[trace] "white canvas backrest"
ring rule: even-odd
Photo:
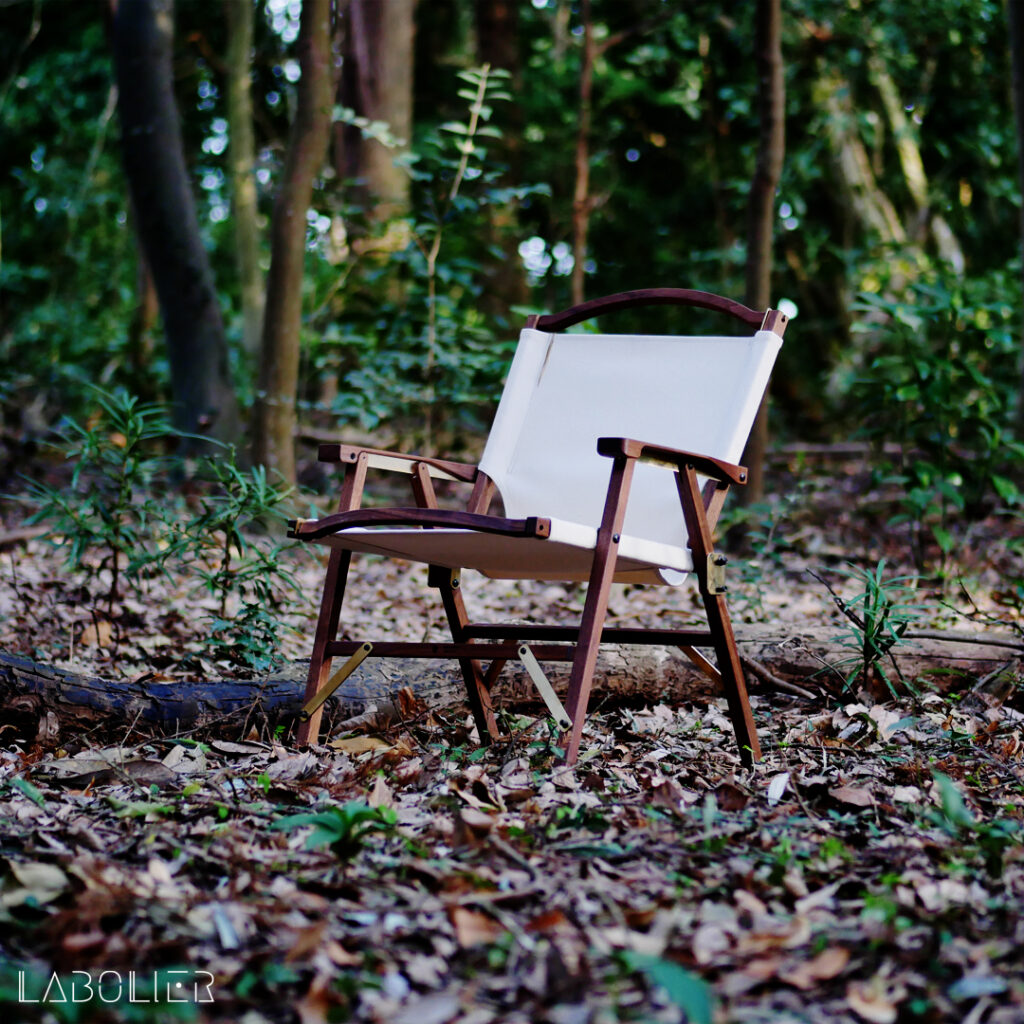
[[[746,337],[696,337],[549,333],[523,329],[479,468],[495,481],[510,518],[533,516],[559,518],[594,527],[600,523],[612,462],[596,453],[597,439],[602,436],[624,437],[739,462],[782,340],[775,332],[761,331]],[[686,534],[673,472],[643,463],[636,468],[623,532],[646,539],[684,547]]]

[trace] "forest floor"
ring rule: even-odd
[[[844,681],[853,666],[835,664],[834,648],[797,683],[809,696],[778,691],[770,678],[750,681],[764,759],[742,767],[722,701],[698,681],[594,700],[579,764],[566,769],[538,705],[520,701],[507,709],[508,740],[481,749],[465,705],[431,706],[407,691],[390,722],[371,717],[305,751],[252,716],[233,716],[188,732],[154,733],[135,721],[7,709],[0,752],[0,999],[19,1021],[398,1022],[405,1024],[660,1022],[1024,1022],[1024,707],[1017,650],[979,676],[928,668]],[[904,528],[888,526],[888,496],[868,491],[859,466],[832,466],[748,516],[745,569],[737,562],[731,597],[739,635],[764,623],[797,636],[811,627],[840,639],[850,626],[816,573],[849,603],[858,597],[846,563],[916,576],[914,593],[892,591],[918,629],[1020,633],[1013,596],[1024,575],[1013,545],[1015,522],[993,516],[962,532],[956,561],[923,578],[908,565]],[[0,554],[0,649],[85,673],[126,679],[231,673],[207,647],[194,580],[166,578],[126,604],[109,628],[87,581],[71,575],[44,539],[12,540]],[[353,580],[346,617],[375,635],[423,638],[440,625],[417,610],[418,571],[370,560]],[[494,586],[467,580],[468,598],[491,612],[568,615],[581,607],[578,588]],[[305,552],[293,555],[305,602],[293,602],[284,658],[306,655],[321,563]],[[663,592],[634,588],[613,598],[615,615],[664,622]],[[687,587],[670,593],[668,617],[687,620],[697,608]]]

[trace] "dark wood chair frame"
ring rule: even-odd
[[[568,764],[576,762],[600,643],[676,646],[723,689],[743,763],[751,764],[761,753],[721,578],[725,558],[715,551],[712,534],[730,487],[746,483],[746,468],[703,455],[666,448],[636,439],[605,437],[598,440],[597,451],[611,460],[610,478],[579,627],[471,622],[460,589],[458,572],[432,565],[427,585],[438,590],[452,636],[452,642],[365,642],[336,639],[352,552],[335,547],[330,553],[305,693],[308,710],[296,734],[299,745],[318,741],[323,700],[340,682],[329,678],[333,658],[348,656],[353,666],[364,657],[457,658],[466,685],[468,699],[482,742],[500,738],[490,692],[506,662],[517,658],[524,642],[538,661],[572,662],[566,707],[571,726],[562,737]],[[347,527],[391,525],[462,528],[514,537],[545,538],[551,525],[544,518],[507,519],[487,514],[496,484],[474,465],[343,444],[326,444],[319,447],[320,461],[345,464],[346,470],[337,512],[318,520],[296,520],[289,524],[290,537],[312,542]],[[653,463],[674,474],[708,626],[706,630],[648,629],[604,626],[619,542],[635,466],[641,462]],[[729,314],[750,327],[784,333],[786,316],[775,310],[757,311],[711,293],[682,289],[645,289],[596,299],[556,314],[529,318],[527,326],[554,333],[600,314],[647,305],[668,304],[698,307]],[[371,509],[360,508],[368,469],[376,456],[405,463],[410,476],[415,507]],[[438,507],[430,470],[473,486],[466,511],[442,510]],[[717,667],[696,649],[713,648]],[[697,476],[707,478],[702,489]]]

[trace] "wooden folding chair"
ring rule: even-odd
[[[331,547],[297,742],[316,742],[323,702],[366,657],[455,658],[459,663],[482,742],[499,737],[490,691],[504,665],[515,658],[523,664],[563,733],[568,763],[577,759],[599,643],[676,646],[723,687],[744,763],[761,757],[725,598],[724,557],[714,550],[712,534],[730,485],[745,483],[747,471],[738,464],[781,343],[787,317],[776,310],[756,311],[714,294],[682,289],[648,289],[596,299],[560,313],[531,318],[523,329],[480,466],[341,444],[320,445],[319,459],[347,467],[338,512],[317,520],[294,520],[288,535]],[[349,640],[335,638],[352,552],[376,553],[428,564],[428,586],[438,589],[453,639],[443,643]],[[579,626],[473,622],[468,616],[460,588],[460,571],[469,568],[494,578],[589,582]],[[676,585],[693,573],[707,614],[708,630],[605,627],[606,610],[613,581]],[[686,337],[563,333],[567,328],[601,314],[657,303],[716,310],[743,323],[746,335]],[[366,472],[370,467],[409,473],[416,507],[360,508]],[[465,512],[438,509],[433,480],[461,481],[472,488]],[[540,666],[545,661],[573,663],[564,708]],[[488,513],[495,491],[502,497],[504,516]],[[712,647],[718,667],[696,649]],[[348,658],[332,677],[332,658]]]

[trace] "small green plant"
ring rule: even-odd
[[[605,814],[598,808],[580,804],[575,806],[564,805],[556,808],[551,818],[545,828],[545,833],[548,838],[555,838],[561,831],[586,830],[601,833],[608,827],[608,820]]]
[[[28,521],[32,523],[45,522],[50,525],[50,536],[65,549],[66,565],[96,578],[104,569],[109,575],[105,596],[109,612],[113,611],[124,581],[139,592],[146,577],[158,568],[168,552],[159,543],[164,506],[154,488],[167,474],[174,457],[161,450],[181,435],[169,424],[162,406],[144,404],[123,391],[107,392],[95,388],[98,411],[85,425],[69,419],[65,422],[58,449],[72,466],[70,488],[30,480],[28,488],[38,507]],[[99,554],[98,564],[87,559],[90,553]]]
[[[916,595],[915,578],[910,576],[884,577],[885,559],[881,559],[874,568],[851,567],[844,574],[858,582],[863,589],[849,600],[844,600],[823,578],[812,572],[812,576],[825,586],[837,607],[850,624],[838,642],[857,653],[839,663],[851,667],[845,674],[845,688],[849,690],[858,680],[865,684],[876,675],[882,679],[893,696],[898,695],[895,679],[913,694],[917,692],[903,675],[891,652],[903,639],[910,625],[921,617],[925,608],[912,600]]]
[[[424,400],[427,451],[432,447],[433,414],[436,391],[436,370],[441,356],[440,347],[437,286],[439,274],[438,263],[447,223],[460,206],[466,208],[465,196],[460,205],[460,190],[464,182],[482,174],[482,162],[487,157],[478,140],[485,136],[500,137],[500,131],[486,123],[491,119],[494,101],[508,101],[512,98],[502,86],[510,76],[509,72],[485,66],[460,72],[459,76],[468,86],[459,91],[459,96],[469,103],[466,122],[447,122],[439,129],[453,137],[458,158],[453,166],[442,145],[436,145],[439,164],[452,169],[453,173],[442,199],[431,203],[429,218],[417,228],[414,239],[423,258],[427,288],[427,318],[425,332],[426,361],[425,365],[426,391]]]
[[[345,862],[353,860],[375,834],[389,836],[394,834],[397,815],[393,809],[381,807],[374,808],[360,802],[350,802],[321,812],[290,815],[275,822],[272,828],[289,831],[301,827],[313,825],[315,829],[306,840],[306,848],[311,850],[327,845],[339,859]]]
[[[997,818],[991,822],[979,821],[967,805],[961,792],[952,779],[940,772],[932,772],[939,799],[939,808],[928,812],[928,817],[952,837],[973,840],[972,844],[984,861],[987,872],[993,877],[999,877],[1002,873],[1007,851],[1014,847],[1021,847],[1024,837],[1020,823],[1004,818]]]
[[[280,643],[280,616],[275,613],[282,604],[282,584],[297,591],[299,586],[280,558],[286,545],[261,543],[250,539],[249,530],[269,520],[283,521],[292,490],[278,487],[269,481],[264,467],[241,470],[233,446],[225,458],[207,458],[201,471],[213,486],[200,497],[198,510],[189,521],[176,526],[175,552],[190,563],[206,591],[217,600],[217,612],[206,617],[210,637],[207,647],[256,672],[270,668]]]
[[[215,489],[199,498],[200,511],[184,526],[182,543],[188,547],[193,555],[212,555],[213,568],[198,570],[205,586],[218,599],[220,616],[226,616],[229,596],[257,583],[267,575],[281,575],[283,571],[279,563],[280,545],[266,551],[248,540],[245,531],[259,521],[286,519],[282,509],[292,495],[293,488],[279,488],[268,480],[265,467],[257,466],[246,472],[238,466],[236,450],[232,446],[226,459],[206,459],[206,472],[212,479]]]
[[[737,586],[730,586],[731,597],[730,606],[747,621],[757,621],[764,618],[765,571],[767,567],[779,570],[793,549],[791,541],[782,528],[803,501],[807,485],[799,484],[781,497],[744,505],[736,503],[728,507],[718,522],[717,533],[726,537],[730,547],[735,539],[754,556],[740,560],[736,570]]]

